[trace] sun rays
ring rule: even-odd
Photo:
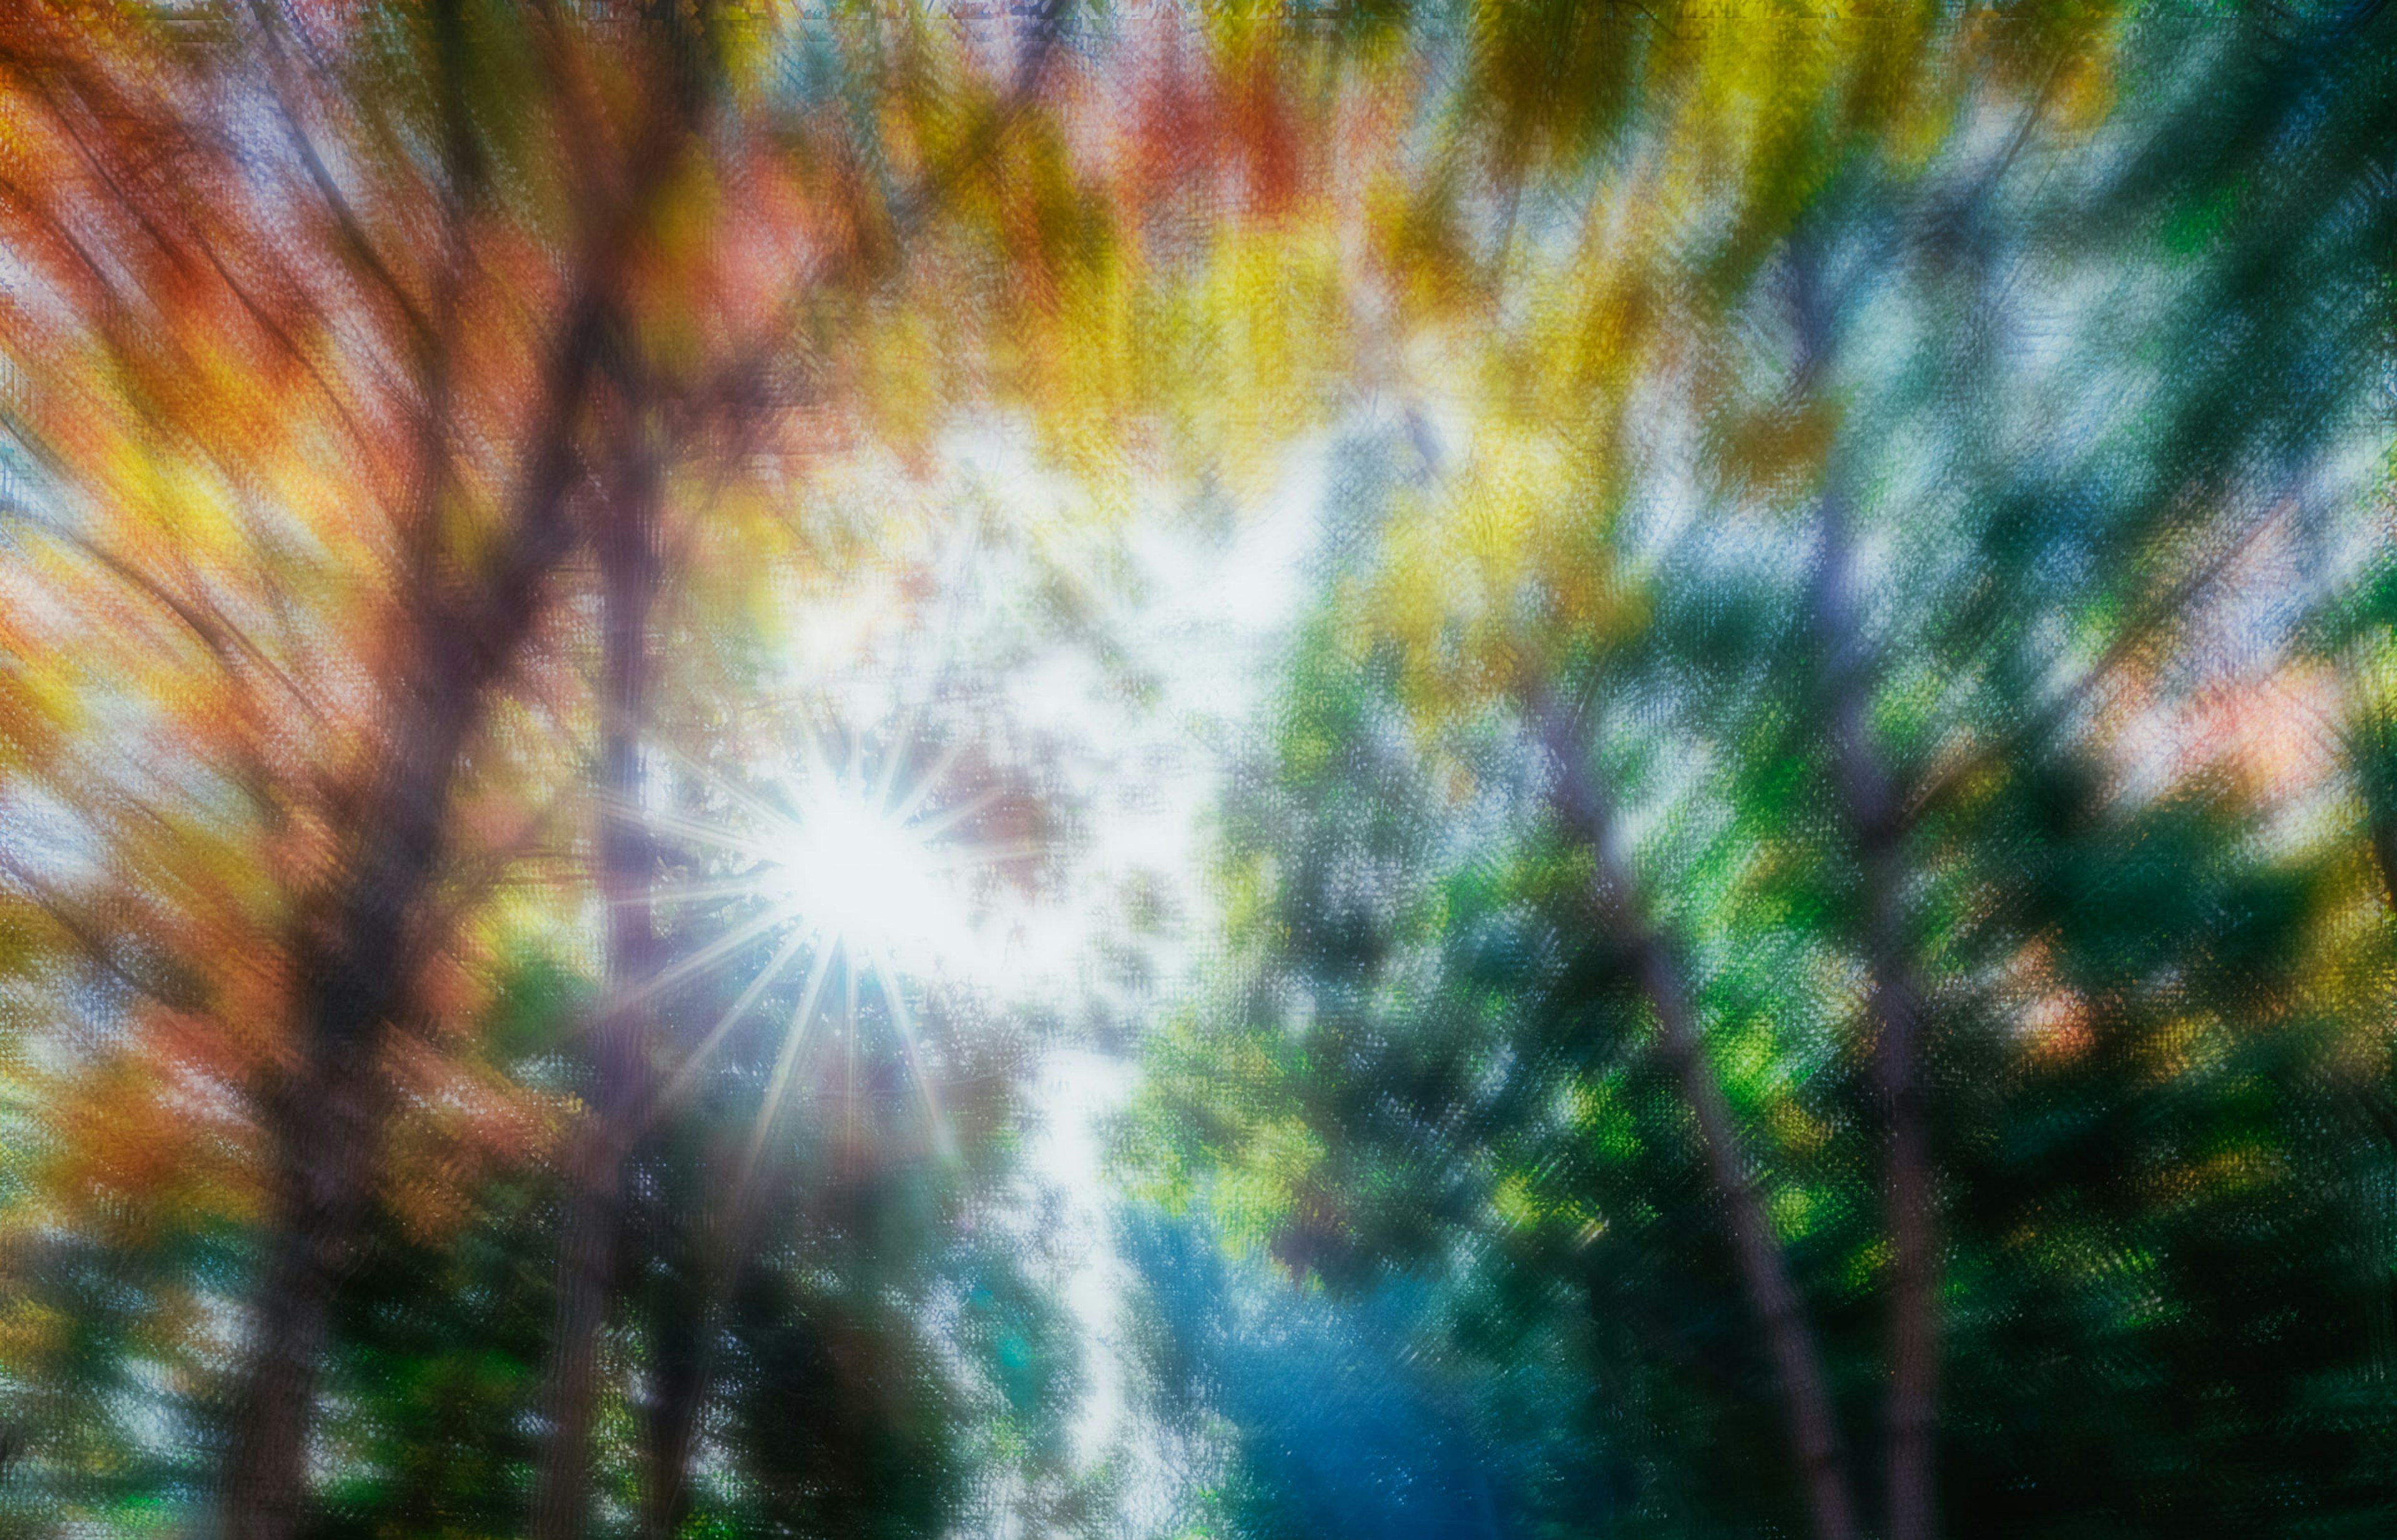
[[[986,952],[977,927],[974,890],[983,876],[1046,854],[1045,841],[985,839],[978,824],[1006,794],[998,784],[968,785],[959,771],[969,742],[956,735],[925,762],[903,727],[877,753],[852,733],[845,761],[835,764],[812,731],[800,729],[790,762],[750,785],[678,754],[666,755],[676,779],[711,795],[707,815],[668,806],[614,806],[609,815],[638,823],[668,855],[684,858],[692,875],[646,895],[663,914],[687,917],[696,941],[673,962],[618,997],[618,1007],[655,998],[770,946],[766,959],[665,1076],[639,1128],[649,1127],[691,1095],[730,1038],[797,980],[797,1002],[783,1020],[737,1177],[736,1193],[748,1188],[798,1087],[810,1045],[830,1033],[844,1100],[854,1118],[861,1064],[885,1034],[912,1086],[934,1152],[952,1158],[956,1146],[926,1055],[920,1015],[909,989],[973,966]]]

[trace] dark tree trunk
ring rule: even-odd
[[[1856,1533],[1854,1506],[1830,1391],[1817,1344],[1772,1225],[1735,1118],[1704,1047],[1694,1004],[1668,943],[1640,913],[1631,875],[1615,845],[1611,801],[1589,773],[1580,723],[1553,702],[1536,703],[1542,742],[1558,767],[1551,800],[1565,822],[1590,849],[1597,867],[1595,897],[1629,957],[1638,984],[1657,1018],[1660,1052],[1695,1118],[1707,1171],[1721,1200],[1735,1262],[1773,1365],[1814,1534],[1820,1540],[1850,1540]]]
[[[1885,1117],[1884,1190],[1892,1261],[1885,1447],[1888,1540],[1930,1540],[1936,1533],[1935,1490],[1939,1267],[1929,1131],[1920,1064],[1925,1001],[1906,936],[1904,904],[1906,805],[1872,739],[1869,724],[1870,658],[1858,605],[1847,496],[1837,462],[1828,467],[1817,518],[1820,542],[1809,618],[1821,658],[1821,699],[1837,795],[1858,866],[1860,912],[1855,932],[1871,986],[1873,1079]],[[1801,240],[1791,248],[1793,301],[1800,343],[1797,383],[1801,392],[1818,388],[1830,354],[1831,328],[1814,250]]]
[[[1892,1252],[1888,1399],[1886,1411],[1887,1517],[1889,1540],[1929,1540],[1936,1532],[1935,1492],[1939,1266],[1927,1111],[1920,1066],[1924,1001],[1905,934],[1902,810],[1893,782],[1870,742],[1862,649],[1851,590],[1852,564],[1841,499],[1836,490],[1824,501],[1822,564],[1814,614],[1828,665],[1827,714],[1838,787],[1858,862],[1862,908],[1858,936],[1871,986],[1873,1077],[1886,1121],[1885,1200]]]
[[[593,1032],[596,1080],[588,1116],[575,1136],[558,1255],[556,1327],[545,1401],[546,1441],[535,1478],[533,1540],[576,1540],[588,1525],[590,1431],[597,1382],[597,1346],[610,1306],[623,1224],[623,1164],[626,1139],[650,1097],[651,1010],[634,993],[659,965],[651,906],[655,850],[632,810],[640,807],[643,771],[640,740],[648,716],[652,661],[647,635],[661,572],[658,535],[663,467],[636,407],[625,430],[635,443],[612,478],[596,535],[603,580],[600,787],[606,803],[599,832],[599,887],[607,903],[609,998]]]
[[[572,543],[565,505],[576,467],[575,420],[611,308],[595,283],[570,306],[551,362],[541,438],[532,452],[508,546],[464,602],[424,596],[413,626],[413,666],[395,687],[387,759],[336,889],[315,910],[320,917],[297,944],[302,982],[294,1061],[270,1094],[277,1212],[255,1306],[257,1342],[235,1403],[234,1435],[220,1503],[226,1540],[288,1540],[304,1509],[306,1447],[334,1293],[352,1258],[378,1180],[384,1097],[379,1065],[389,1028],[408,1011],[408,985],[425,938],[415,935],[436,867],[457,763],[495,685],[518,652],[537,616],[541,591]]]
[[[714,1391],[717,1356],[731,1327],[730,1306],[753,1260],[766,1213],[772,1208],[773,1177],[752,1168],[730,1185],[720,1205],[689,1222],[658,1205],[646,1214],[649,1230],[661,1254],[674,1250],[685,1262],[676,1285],[656,1293],[651,1329],[659,1354],[652,1369],[656,1389],[644,1419],[646,1487],[638,1533],[646,1540],[670,1540],[680,1529],[690,1505],[689,1466],[703,1414]]]
[[[641,222],[675,169],[707,103],[696,24],[687,13],[661,11],[649,34],[662,89],[619,182],[572,258],[573,280],[547,355],[510,523],[498,555],[455,579],[418,563],[408,660],[391,688],[387,764],[369,796],[337,890],[326,895],[297,948],[303,979],[293,1065],[274,1095],[277,1212],[257,1305],[259,1342],[235,1397],[234,1434],[219,1501],[224,1540],[289,1540],[304,1518],[307,1443],[335,1292],[353,1254],[378,1179],[383,1091],[379,1063],[388,1032],[410,1011],[406,987],[429,939],[422,930],[462,754],[533,627],[543,590],[575,541],[567,502],[580,474],[583,421],[605,350],[623,331],[624,278]]]
[[[274,1109],[282,1150],[276,1199],[284,1220],[275,1233],[253,1304],[257,1331],[223,1496],[225,1534],[232,1540],[263,1540],[296,1533],[304,1511],[307,1484],[305,1463],[318,1364],[326,1344],[336,1285],[346,1269],[371,1196],[372,1150],[381,1130],[381,1085],[369,1067],[351,1057],[288,1088]]]

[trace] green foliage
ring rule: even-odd
[[[1636,575],[1639,601],[1599,625],[1558,609],[1477,609],[1463,552],[1490,493],[1471,474],[1361,516],[1292,654],[1270,752],[1228,799],[1231,965],[1189,1024],[1159,1038],[1124,1158],[1174,1213],[1210,1215],[1230,1244],[1366,1314],[1412,1291],[1405,1353],[1476,1365],[1470,1395],[1492,1421],[1525,1415],[1506,1378],[1542,1353],[1570,1365],[1541,1411],[1576,1434],[1485,1455],[1527,1533],[1783,1533],[1806,1524],[1761,1311],[1659,1017],[1644,928],[1666,938],[1827,1376],[1858,1492],[1881,1480],[1895,1279],[1879,1031],[1888,991],[1920,979],[1929,1029],[1921,1066],[1937,1196],[1938,1527],[1950,1533],[2376,1533],[2397,1513],[2389,1384],[2388,892],[2368,871],[2386,810],[2377,485],[2353,468],[2385,426],[2388,114],[2396,101],[2377,7],[2275,34],[2156,18],[2112,45],[2117,108],[2093,127],[2056,105],[2097,36],[2064,12],[2006,31],[1994,63],[2022,95],[1956,106],[1955,134],[1926,157],[1878,124],[1794,106],[1764,140],[1721,244],[1677,257],[1721,308],[1697,392],[1659,383],[1613,528],[1594,550],[1567,491],[1521,525],[1535,582],[1578,563]],[[1620,877],[1559,806],[1560,755],[1582,754],[1619,816]],[[1895,785],[1895,832],[1870,822],[1836,715],[1861,650],[1865,746]],[[1826,629],[1833,517],[1868,557],[1855,634]],[[1542,738],[1543,701],[1582,702],[1579,747]],[[1487,629],[1479,671],[1443,650],[1460,621]],[[1401,510],[1426,495],[1455,541],[1426,540]],[[2353,729],[2282,713],[2357,711]]]

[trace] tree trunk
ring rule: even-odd
[[[298,1061],[270,1095],[270,1125],[275,1137],[277,1220],[255,1306],[258,1341],[237,1407],[235,1435],[224,1491],[224,1530],[229,1540],[284,1540],[300,1521],[306,1484],[305,1461],[318,1360],[326,1343],[334,1292],[352,1262],[377,1178],[385,1097],[379,1066],[387,1022],[407,1009],[406,983],[415,953],[408,933],[430,882],[456,756],[482,694],[483,680],[473,671],[435,671],[403,719],[401,751],[376,797],[377,816],[362,837],[324,939],[302,946],[303,1007]]]
[[[718,1353],[731,1327],[731,1305],[754,1255],[766,1214],[773,1208],[771,1179],[754,1170],[727,1188],[722,1206],[689,1224],[657,1207],[649,1212],[649,1230],[660,1249],[679,1242],[688,1263],[684,1294],[662,1293],[652,1325],[660,1359],[651,1367],[657,1389],[645,1417],[646,1482],[638,1533],[644,1540],[669,1540],[679,1532],[690,1507],[690,1462],[703,1413],[714,1389]]]
[[[1901,809],[1891,780],[1870,743],[1854,616],[1844,596],[1817,603],[1817,618],[1830,659],[1828,717],[1839,788],[1858,859],[1863,905],[1859,936],[1871,988],[1874,1080],[1886,1119],[1885,1200],[1892,1252],[1889,1383],[1886,1413],[1887,1513],[1889,1540],[1928,1540],[1936,1533],[1935,1491],[1939,1268],[1928,1120],[1920,1066],[1924,999],[1905,941]],[[1843,514],[1835,496],[1828,501],[1824,528],[1826,587],[1844,586],[1848,560]]]
[[[420,567],[408,662],[392,686],[388,760],[367,803],[349,862],[299,946],[302,984],[294,1066],[275,1096],[278,1212],[258,1304],[260,1341],[236,1395],[234,1441],[220,1499],[224,1540],[289,1540],[302,1519],[315,1384],[335,1296],[377,1183],[382,1112],[379,1061],[387,1031],[408,1011],[407,985],[428,938],[416,933],[435,868],[459,761],[494,688],[517,657],[539,612],[541,594],[574,542],[567,499],[581,472],[582,422],[602,354],[623,327],[623,286],[638,226],[677,164],[707,102],[693,20],[679,10],[657,20],[658,104],[631,152],[620,193],[608,197],[571,261],[572,281],[545,362],[521,480],[510,500],[512,517],[502,549],[459,589]]]
[[[1834,462],[1818,510],[1819,546],[1810,620],[1822,655],[1822,704],[1832,758],[1833,781],[1858,864],[1862,911],[1856,935],[1871,986],[1873,1078],[1885,1117],[1885,1199],[1892,1261],[1885,1444],[1888,1540],[1930,1540],[1936,1533],[1935,1492],[1939,1269],[1929,1132],[1919,1064],[1924,999],[1905,936],[1903,839],[1907,824],[1903,798],[1872,741],[1868,718],[1870,661],[1857,606],[1846,491]],[[1799,340],[1798,388],[1814,389],[1828,360],[1831,337],[1814,253],[1801,242],[1791,252]]]
[[[413,665],[396,688],[387,761],[340,880],[298,945],[302,984],[295,1061],[270,1096],[278,1212],[255,1306],[259,1341],[235,1400],[234,1438],[220,1503],[226,1540],[287,1540],[301,1519],[316,1376],[339,1279],[349,1265],[377,1182],[384,1093],[378,1065],[388,1027],[408,1010],[407,986],[424,938],[412,934],[434,877],[457,766],[491,689],[517,653],[537,615],[541,590],[572,542],[564,503],[574,475],[577,408],[612,309],[594,284],[571,305],[551,362],[541,438],[531,455],[508,546],[465,604],[424,598],[414,624]]]
[[[1721,1201],[1736,1265],[1774,1367],[1814,1533],[1820,1540],[1851,1540],[1856,1532],[1851,1492],[1828,1380],[1817,1346],[1764,1206],[1734,1113],[1707,1056],[1689,988],[1665,938],[1640,913],[1632,878],[1614,839],[1611,802],[1590,776],[1577,720],[1549,701],[1535,702],[1541,740],[1558,767],[1551,800],[1568,825],[1590,847],[1596,863],[1595,895],[1630,957],[1635,976],[1657,1018],[1659,1048],[1695,1118],[1707,1170]]]
[[[254,1303],[258,1333],[239,1409],[223,1497],[224,1533],[230,1540],[265,1540],[296,1533],[304,1511],[307,1483],[306,1459],[317,1366],[328,1338],[334,1291],[350,1260],[371,1191],[371,1154],[381,1126],[380,1078],[352,1055],[277,1096],[274,1115],[283,1147],[277,1199],[284,1220],[274,1235]]]
[[[596,1386],[597,1344],[612,1301],[615,1261],[623,1230],[622,1175],[625,1139],[649,1095],[650,1009],[649,1003],[623,1004],[659,964],[651,901],[655,860],[650,839],[631,811],[641,805],[643,771],[640,741],[648,712],[652,661],[648,641],[649,617],[661,575],[658,536],[663,466],[637,404],[625,430],[634,441],[609,487],[596,539],[603,579],[600,785],[607,804],[599,827],[599,887],[608,905],[608,963],[610,999],[593,1033],[596,1078],[589,1114],[578,1131],[568,1173],[568,1204],[559,1243],[556,1326],[545,1402],[547,1439],[535,1477],[533,1540],[577,1540],[586,1528],[589,1507],[590,1430]]]

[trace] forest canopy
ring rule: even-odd
[[[0,11],[0,1536],[1435,1536],[2387,1535],[2397,1513],[2397,557],[2389,519],[2397,414],[2397,20],[2384,5],[1397,0],[1275,5],[649,0],[29,0]]]

